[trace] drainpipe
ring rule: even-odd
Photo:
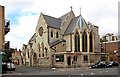
[[[71,46],[70,44],[71,50],[72,53],[72,34],[70,34],[70,40]]]

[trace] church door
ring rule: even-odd
[[[71,64],[71,57],[69,57],[71,56],[67,57],[67,63],[69,67]]]

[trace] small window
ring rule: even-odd
[[[64,62],[64,55],[56,55],[56,62]]]
[[[42,53],[42,57],[44,57],[44,53]]]
[[[28,52],[28,59],[29,57],[29,50]]]
[[[53,37],[53,31],[51,31],[51,37]]]
[[[58,31],[56,34],[56,38],[59,38]]]
[[[40,53],[39,56],[40,58]]]
[[[45,49],[45,51],[46,57],[48,52],[46,46]]]

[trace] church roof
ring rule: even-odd
[[[81,28],[84,26],[88,27],[86,21],[85,22],[84,18],[80,15],[76,17],[71,20],[71,22],[68,27],[65,33],[65,35],[68,34],[72,33],[75,27],[78,26]]]
[[[73,32],[73,28],[74,29],[79,18],[79,16],[74,18],[73,18],[66,31],[65,34],[69,34]]]
[[[61,23],[63,23],[65,19],[68,14],[67,12],[66,14],[60,17],[61,21]]]
[[[48,25],[49,26],[55,28],[60,28],[61,23],[61,19],[56,18],[46,15],[43,14],[43,16],[45,20]]]
[[[63,39],[59,39],[51,43],[49,43],[50,47],[52,47],[62,42],[67,42]]]
[[[34,34],[31,38],[28,43],[32,43],[35,38],[36,33],[34,33]]]
[[[80,15],[79,17],[78,24],[80,27],[80,28],[84,26],[84,25],[87,26],[87,24],[83,17]]]

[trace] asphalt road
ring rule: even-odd
[[[65,68],[67,69],[63,68],[58,68],[54,69],[50,68],[34,67],[20,66],[16,66],[16,71],[14,71],[22,75],[118,75],[118,68],[107,68],[103,69],[105,68],[101,69],[93,69],[86,67],[88,68],[84,67],[80,67],[75,69],[76,68]]]

